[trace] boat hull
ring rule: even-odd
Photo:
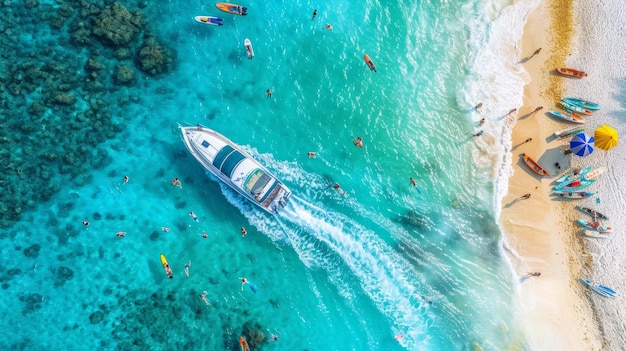
[[[375,65],[371,59],[366,53],[364,56],[364,60],[370,69],[372,71],[377,72],[377,69]]]
[[[563,198],[572,199],[584,199],[592,196],[596,194],[582,191],[576,192],[567,192],[563,191],[565,192],[555,192],[553,193]]]
[[[602,233],[599,232],[599,231],[587,229],[583,229],[582,231],[582,235],[586,237],[593,238],[603,238],[601,239],[609,238],[609,235]]]
[[[592,217],[597,218],[604,220],[608,220],[609,218],[603,214],[596,211],[587,207],[580,206],[576,206],[576,209]]]
[[[596,103],[578,98],[575,98],[567,97],[562,99],[564,101],[577,106],[591,110],[599,110],[600,106]]]
[[[549,176],[549,173],[541,166],[535,161],[527,155],[523,154],[522,153],[523,160],[529,169],[538,175],[543,176]]]
[[[580,124],[584,124],[585,120],[581,117],[575,114],[567,115],[555,110],[549,110],[548,113],[562,121],[568,122],[569,123]]]
[[[262,165],[240,147],[229,139],[213,130],[200,126],[180,126],[184,143],[189,151],[204,168],[234,190],[254,204],[271,214],[277,213],[286,203],[291,195],[291,191]]]
[[[604,297],[616,297],[617,293],[612,289],[606,286],[600,284],[596,284],[594,283],[589,279],[584,278],[580,278],[583,284],[584,284],[596,293]]]
[[[233,14],[242,16],[246,16],[247,14],[247,8],[243,6],[230,3],[222,2],[217,2],[215,5],[217,9],[221,10],[221,11]]]
[[[595,180],[588,180],[580,179],[582,180],[577,180],[570,182],[563,182],[554,187],[554,191],[559,192],[567,191],[568,192],[580,191],[595,183]]]
[[[565,109],[580,113],[587,115],[592,115],[593,111],[580,107],[564,101],[560,101],[560,103]]]
[[[570,77],[579,78],[579,79],[587,76],[588,75],[586,72],[579,70],[571,68],[563,67],[561,67],[556,69],[557,73],[561,74],[562,75]]]
[[[594,222],[583,219],[579,219],[577,220],[578,224],[579,224],[587,229],[593,230],[597,231],[601,233],[607,233],[611,231],[611,228],[605,225],[603,225],[597,222]]]
[[[209,25],[216,26],[222,26],[223,24],[223,19],[217,17],[211,16],[195,16],[194,19],[196,22]]]

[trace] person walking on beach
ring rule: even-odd
[[[479,126],[483,126],[485,122],[485,118],[482,118],[479,122]]]
[[[538,48],[533,54],[533,56],[537,55],[541,52],[542,48]]]
[[[481,131],[480,131],[477,133],[472,136],[474,137],[478,137],[482,135],[483,133],[482,129]]]
[[[523,195],[517,199],[521,200],[525,200],[530,198],[532,196],[530,195],[532,194],[528,193],[524,195]]]
[[[524,144],[532,141],[532,138],[528,138],[521,144]]]
[[[535,113],[543,109],[543,106],[540,106],[536,108],[533,112],[534,113]]]
[[[360,135],[357,139],[353,140],[354,145],[358,147],[363,148],[363,140],[361,136]]]
[[[242,283],[241,288],[242,292],[243,290],[244,285],[249,284],[248,280],[245,278],[240,278],[242,277],[238,278]]]
[[[480,102],[476,105],[475,106],[475,110],[478,110],[476,111],[480,110],[480,109],[482,106],[483,105],[482,102]]]
[[[317,14],[317,10],[315,8],[312,15],[312,20],[314,20]]]
[[[517,109],[515,108],[513,109],[512,109],[507,113],[507,117],[508,116],[517,111]]]
[[[195,221],[198,223],[199,223],[199,220],[196,215],[192,210],[189,214],[189,216],[191,216],[194,220]]]

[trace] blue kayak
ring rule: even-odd
[[[223,24],[223,19],[221,18],[216,17],[212,16],[195,16],[194,19],[197,22],[210,25],[217,26],[222,26]]]
[[[566,97],[567,98],[562,98],[562,101],[587,109],[592,110],[599,110],[600,106],[596,103],[578,98]]]

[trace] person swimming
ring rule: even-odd
[[[187,277],[191,276],[190,275],[189,269],[191,265],[191,261],[189,259],[188,263],[186,263],[184,267],[185,267],[184,270]]]
[[[192,210],[189,214],[189,216],[191,216],[198,224],[199,222],[199,220],[195,213]]]

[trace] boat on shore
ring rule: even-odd
[[[277,213],[286,203],[291,195],[291,191],[269,171],[239,146],[224,136],[213,130],[200,126],[179,126],[185,145],[189,151],[204,168],[234,190],[254,204],[271,214]]]
[[[223,19],[221,18],[216,17],[212,16],[195,16],[194,19],[195,21],[200,23],[205,24],[216,26],[222,26],[223,24]]]
[[[585,122],[584,118],[574,113],[570,114],[561,113],[561,112],[554,110],[549,110],[548,113],[556,117],[561,120],[569,123],[584,124]]]
[[[597,231],[601,233],[607,233],[611,231],[611,227],[607,226],[608,225],[603,225],[598,222],[586,220],[587,219],[579,219],[578,218],[577,223],[584,227],[588,229]]]
[[[602,166],[597,168],[596,168],[585,173],[582,177],[583,180],[593,180],[608,170],[608,168],[604,166]]]
[[[565,192],[552,192],[555,194],[563,198],[572,199],[582,199],[590,197],[596,194],[594,193],[586,192],[582,191],[572,192],[567,192],[563,191]]]
[[[573,135],[573,134],[577,134],[584,131],[584,130],[581,126],[575,125],[556,132],[554,134],[555,137],[564,138]]]
[[[578,98],[566,97],[561,99],[562,100],[571,104],[585,108],[591,110],[599,110],[600,106],[596,103]]]
[[[543,176],[549,176],[550,174],[538,163],[526,154],[522,154],[523,159],[524,163],[528,166],[528,168],[538,175]]]
[[[574,114],[573,112],[577,112],[588,116],[593,114],[593,111],[572,104],[561,100],[559,103],[562,107],[569,111],[573,111],[572,116]]]
[[[588,75],[586,72],[576,69],[564,67],[560,67],[555,70],[559,73],[559,74],[570,77],[579,78],[579,79],[587,76]]]
[[[608,220],[608,217],[603,214],[596,211],[590,208],[581,206],[576,206],[576,209],[594,218],[598,218],[604,220]]]
[[[369,67],[371,71],[377,72],[376,66],[375,65],[371,59],[366,53],[364,56],[364,59],[368,67]]]
[[[577,180],[567,183],[568,182],[563,182],[556,185],[553,189],[553,191],[557,192],[561,192],[565,191],[569,192],[578,191],[582,190],[595,183],[595,180],[589,180],[579,179],[581,180]]]
[[[588,172],[592,170],[592,166],[587,166],[582,168],[576,168],[571,170],[556,180],[557,183],[562,183],[567,184],[580,179]]]
[[[247,14],[247,8],[243,6],[235,4],[223,2],[217,2],[215,5],[217,9],[221,10],[221,11],[233,14],[242,16],[246,16]]]
[[[606,286],[600,284],[596,284],[591,281],[590,279],[584,278],[581,277],[580,280],[593,291],[602,296],[607,297],[615,297],[617,296],[617,292],[616,292],[612,289]]]
[[[605,239],[610,237],[610,236],[604,233],[600,233],[599,231],[588,229],[583,229],[581,233],[583,236],[591,238],[600,238]]]

